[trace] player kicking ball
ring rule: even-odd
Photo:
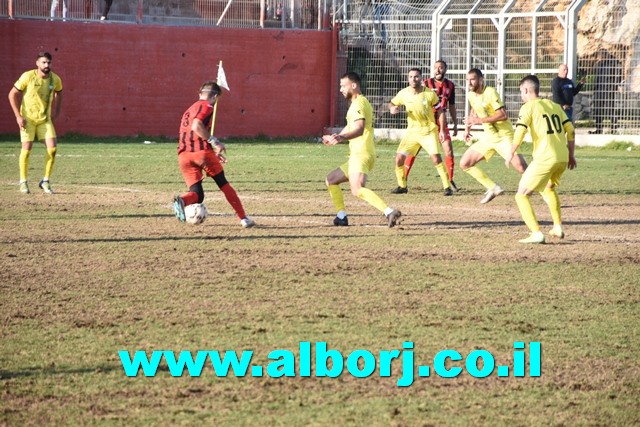
[[[507,168],[528,131],[530,133],[533,143],[532,161],[522,176],[516,196],[516,203],[524,221],[530,231],[529,237],[522,239],[519,243],[534,244],[545,243],[545,237],[542,232],[530,201],[530,195],[535,191],[540,192],[548,205],[554,224],[548,235],[562,239],[565,235],[562,227],[560,203],[556,188],[559,184],[561,176],[567,168],[574,169],[577,165],[574,155],[575,141],[575,128],[560,105],[546,99],[539,98],[540,80],[533,74],[523,78],[519,85],[521,97],[524,103],[520,110],[512,146],[511,156],[505,160]]]
[[[202,184],[205,175],[211,177],[223,193],[226,199],[233,208],[243,227],[248,228],[255,226],[255,222],[246,215],[242,204],[235,190],[228,182],[225,177],[222,163],[227,163],[223,154],[225,147],[210,132],[213,120],[213,106],[221,93],[221,88],[214,81],[209,81],[202,84],[199,93],[199,100],[186,110],[182,117],[179,134],[178,149],[178,161],[184,179],[189,189],[187,193],[175,196],[173,205],[175,214],[179,221],[185,222],[185,206],[203,202],[205,195]]]

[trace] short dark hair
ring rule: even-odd
[[[422,74],[422,70],[420,68],[414,67],[410,69],[409,72],[414,71],[418,72],[421,76]]]
[[[477,78],[481,78],[484,77],[482,72],[480,69],[476,68],[473,68],[468,71],[468,74],[475,74]]]
[[[204,83],[203,83],[200,88],[200,93],[207,92],[211,93],[209,94],[220,95],[221,93],[221,89],[219,85],[215,82],[213,81],[208,81]]]
[[[341,76],[341,80],[342,79],[346,78],[353,82],[357,83],[359,86],[361,83],[361,79],[359,75],[355,72],[347,72]]]
[[[448,68],[446,61],[442,59],[438,59],[434,64],[441,63],[443,64],[445,68]]]
[[[37,56],[37,60],[43,57],[47,58],[50,62],[52,60],[52,56],[49,52],[43,51],[39,52],[38,52]]]
[[[535,94],[538,95],[539,93],[540,86],[540,82],[537,76],[535,75],[528,75],[521,79],[519,86],[521,86],[524,84],[528,84],[532,86],[533,86]]]

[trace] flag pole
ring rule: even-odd
[[[214,135],[215,123],[217,111],[218,101],[218,97],[216,97],[216,100],[213,107],[213,113],[211,131],[211,135]],[[222,66],[222,62],[220,59],[218,66],[218,76],[216,81],[219,85],[220,80],[219,77],[220,73],[219,71]]]

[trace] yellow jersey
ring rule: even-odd
[[[418,135],[426,135],[437,130],[437,126],[434,114],[434,106],[438,104],[439,99],[436,93],[431,89],[427,87],[422,88],[422,92],[415,94],[412,87],[407,87],[398,92],[395,97],[391,100],[392,104],[398,106],[404,105],[407,113],[408,132]]]
[[[51,71],[48,77],[42,78],[39,76],[37,70],[31,70],[23,73],[14,85],[16,89],[22,91],[21,115],[36,124],[40,124],[50,120],[50,111],[54,96],[54,92],[59,92],[63,89],[60,77]]]
[[[480,94],[473,91],[467,92],[467,98],[471,107],[478,117],[483,118],[492,116],[501,108],[505,108],[496,89],[492,87],[485,86]],[[482,124],[485,132],[489,135],[501,139],[504,137],[512,137],[514,133],[513,126],[509,120],[498,121],[498,122]]]
[[[352,100],[346,115],[347,125],[347,130],[350,131],[354,128],[354,123],[359,120],[364,120],[364,129],[363,134],[349,141],[349,145],[350,155],[375,156],[373,123],[373,109],[369,101],[360,93],[356,98]]]
[[[574,138],[574,128],[561,106],[547,99],[538,98],[529,101],[522,105],[516,125],[516,131],[513,143],[519,146],[528,130],[533,142],[532,156],[535,161],[552,163],[563,162],[568,162],[569,158],[567,138]]]

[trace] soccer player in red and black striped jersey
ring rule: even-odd
[[[454,157],[451,136],[457,136],[457,113],[455,103],[455,86],[453,82],[445,77],[447,69],[447,65],[444,60],[440,59],[434,63],[433,70],[434,77],[425,79],[425,85],[435,91],[440,100],[440,107],[446,115],[446,111],[448,110],[453,123],[452,129],[450,134],[448,127],[445,132],[445,140],[441,141],[445,156],[445,163],[450,183],[450,189],[453,191],[459,191],[453,180],[454,172]]]
[[[227,161],[222,154],[226,148],[211,133],[213,114],[213,106],[221,93],[221,88],[214,81],[209,81],[202,84],[199,93],[199,100],[186,110],[182,117],[179,134],[178,149],[178,161],[185,182],[190,189],[187,193],[175,196],[173,205],[176,216],[181,222],[185,221],[184,207],[196,203],[202,203],[205,195],[202,184],[205,174],[214,180],[237,215],[243,227],[248,228],[255,226],[255,222],[246,216],[243,206],[234,188],[226,181],[222,164]]]

